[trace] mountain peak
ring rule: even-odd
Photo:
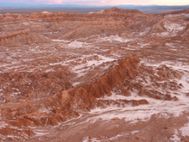
[[[112,8],[104,10],[103,14],[104,13],[115,14],[120,14],[133,13],[143,13],[137,10],[125,9],[123,9],[115,7]]]

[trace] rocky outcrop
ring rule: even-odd
[[[133,56],[132,56],[125,59],[119,60],[117,65],[114,66],[105,73],[100,77],[93,82],[90,82],[92,83],[86,85],[80,86],[72,91],[72,94],[76,94],[78,89],[79,90],[84,89],[91,96],[97,97],[97,98],[110,93],[114,87],[120,86],[126,79],[129,80],[134,78],[137,74],[137,66],[139,61],[140,60]]]
[[[67,119],[71,117],[77,116],[82,111],[87,111],[95,106],[96,102],[96,98],[101,97],[110,93],[113,89],[122,85],[125,80],[129,81],[135,78],[137,74],[137,68],[139,60],[135,56],[131,56],[124,59],[119,60],[116,64],[109,68],[103,75],[88,83],[77,87],[68,89],[63,91],[44,98],[40,98],[34,101],[28,100],[24,102],[20,101],[13,107],[8,103],[3,107],[1,107],[1,116],[6,122],[10,124],[18,127],[23,126],[50,125],[54,125]]]
[[[40,35],[36,33],[32,33],[29,29],[25,29],[23,30],[19,30],[17,31],[4,33],[3,35],[0,35],[0,45],[3,46],[17,46],[21,44],[26,44],[43,43],[48,42],[48,38],[44,36]]]
[[[72,86],[69,80],[72,74],[65,68],[64,67],[60,67],[55,70],[56,71],[46,72],[42,71],[28,72],[13,72],[1,73],[0,76],[0,83],[3,87],[2,91],[0,92],[4,94],[0,99],[1,103],[18,102],[19,100],[26,99],[37,99],[41,98],[46,97],[52,94],[55,94],[60,91],[63,90],[70,88]]]

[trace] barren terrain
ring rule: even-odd
[[[82,14],[78,13],[48,12],[18,13],[8,13],[0,14],[0,141],[9,142],[20,142],[24,141],[31,142],[142,142],[189,142],[189,10],[159,14],[145,14],[139,11],[133,10],[125,10],[113,8],[106,10]]]

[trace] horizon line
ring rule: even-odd
[[[17,5],[12,5],[12,3],[10,3],[0,2],[0,4],[4,4],[2,5],[0,5],[0,7],[10,6],[10,7],[27,6],[25,7],[32,6],[40,6],[38,7],[47,6],[72,6],[87,7],[112,7],[127,6],[135,6],[139,7],[142,6],[158,6],[177,7],[189,6],[189,4],[183,5],[169,5],[153,4],[125,4],[109,5],[98,5],[84,4],[86,5],[78,4],[69,4],[71,3],[65,4],[54,4],[46,3],[48,4],[40,3],[36,4],[35,2],[35,4],[27,3],[15,3],[15,2],[13,3]]]

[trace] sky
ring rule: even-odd
[[[125,5],[129,4],[136,5],[189,5],[189,0],[0,0],[0,4],[2,3],[6,4],[6,3],[14,5],[15,4],[21,4],[25,3],[30,4],[71,4],[88,5],[94,5],[98,6],[109,5]]]

